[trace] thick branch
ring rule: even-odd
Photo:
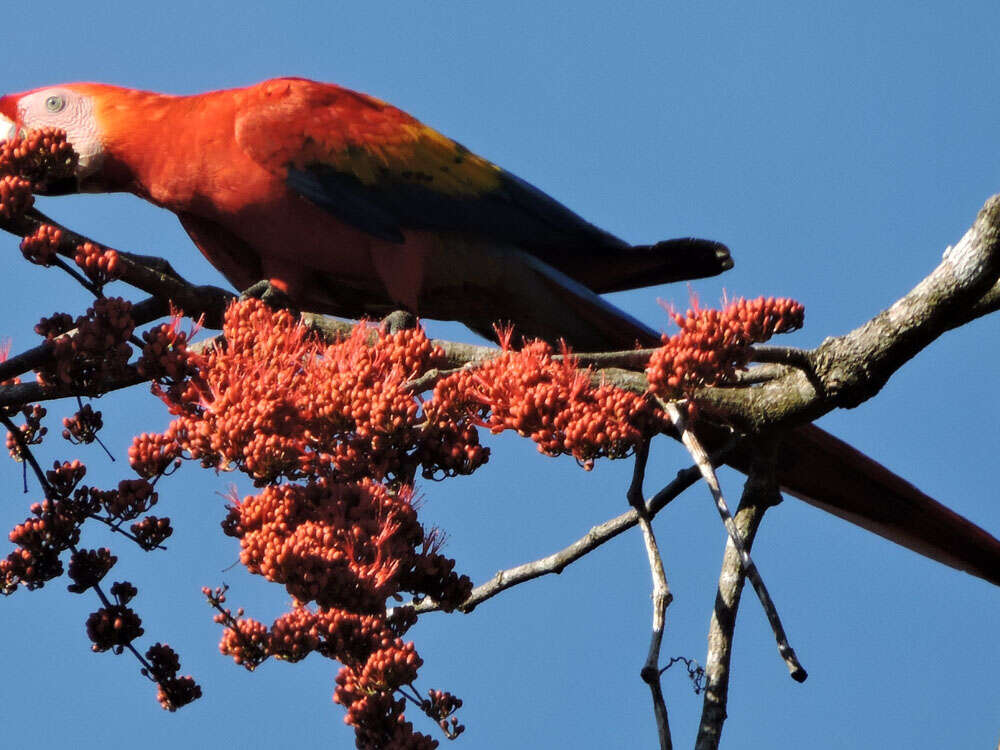
[[[236,295],[213,286],[196,286],[185,280],[164,259],[116,250],[120,260],[120,280],[158,298],[168,310],[170,302],[193,318],[203,316],[205,327],[219,329],[227,305]],[[0,229],[22,237],[32,233],[43,224],[55,226],[62,231],[62,240],[58,248],[59,254],[72,259],[75,254],[77,245],[90,242],[104,247],[108,247],[61,225],[36,209],[30,209],[22,215],[7,219],[0,219]]]

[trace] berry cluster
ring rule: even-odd
[[[574,455],[588,470],[597,457],[619,458],[626,456],[644,436],[658,432],[664,425],[664,416],[643,397],[606,384],[593,385],[591,372],[579,369],[574,357],[565,348],[558,359],[548,344],[536,340],[518,351],[506,350],[498,357],[474,369],[460,371],[440,381],[434,391],[433,400],[424,407],[432,419],[439,409],[454,411],[459,404],[475,415],[477,421],[495,434],[510,429],[533,440],[541,453],[554,456],[564,454]]]
[[[101,247],[92,242],[87,241],[77,246],[74,258],[75,262],[85,274],[96,286],[100,287],[117,278],[121,272],[120,256],[115,250]]]
[[[412,644],[400,638],[415,621],[412,609],[388,616],[385,603],[406,594],[434,598],[443,609],[452,609],[469,596],[472,581],[454,572],[455,563],[439,553],[439,537],[423,529],[413,506],[412,478],[417,471],[471,471],[487,459],[463,405],[450,412],[439,407],[432,424],[407,384],[439,363],[440,358],[421,329],[389,334],[360,324],[351,335],[330,345],[315,338],[287,312],[275,311],[255,299],[231,305],[225,319],[224,343],[195,353],[175,322],[147,333],[139,366],[176,418],[163,435],[139,435],[130,449],[130,463],[141,477],[155,478],[184,456],[207,466],[242,470],[263,488],[258,494],[232,500],[223,530],[240,541],[242,563],[252,572],[285,586],[296,606],[269,626],[224,608],[225,590],[205,591],[225,629],[219,648],[249,670],[271,656],[294,662],[313,652],[341,662],[349,688],[337,692],[362,747],[435,746],[433,740],[413,731],[402,715],[406,695],[421,663]],[[445,436],[470,433],[460,466]],[[425,700],[408,696],[421,709]]]
[[[55,313],[50,317],[43,317],[35,326],[33,331],[47,340],[54,339],[60,335],[69,331],[75,326],[75,319],[67,313]]]
[[[148,551],[155,549],[161,546],[164,541],[171,536],[173,531],[169,518],[150,515],[131,525],[130,529],[139,546]]]
[[[73,384],[85,392],[122,373],[126,367],[132,350],[127,341],[135,328],[131,315],[131,303],[121,298],[98,298],[84,316],[78,317],[72,325],[77,331],[74,337],[61,332],[67,324],[68,316],[61,314],[49,319],[42,319],[36,328],[46,339],[51,349],[51,357],[48,363],[37,372],[38,381],[44,385]]]
[[[0,562],[0,593],[11,594],[21,585],[29,589],[41,588],[48,581],[62,574],[61,553],[72,551],[68,574],[74,582],[69,590],[80,592],[95,586],[115,561],[106,549],[95,553],[76,550],[82,524],[89,518],[97,518],[114,527],[118,527],[146,512],[156,501],[156,494],[145,480],[123,480],[117,489],[106,491],[90,486],[79,486],[86,474],[86,467],[78,460],[54,464],[53,468],[44,474],[46,499],[30,506],[31,517],[13,528],[8,537],[18,548]],[[132,525],[132,532],[140,546],[150,549],[155,547],[171,534],[169,519],[161,519],[150,516]],[[106,569],[96,578],[94,571],[106,563]]]
[[[142,671],[158,684],[158,701],[164,709],[172,712],[201,697],[201,689],[190,676],[179,677],[180,661],[175,651],[166,644],[156,643],[148,649],[145,656],[149,666]]]
[[[159,450],[175,457],[182,452],[206,466],[240,469],[262,486],[283,478],[293,480],[322,475],[344,482],[363,479],[411,481],[418,467],[426,472],[470,473],[486,460],[488,453],[478,445],[477,434],[469,428],[464,410],[448,413],[438,408],[433,423],[421,417],[419,399],[406,387],[410,381],[436,364],[438,355],[421,329],[389,334],[359,325],[348,338],[327,346],[311,334],[286,311],[275,311],[255,299],[232,304],[225,319],[225,343],[189,357],[189,366],[181,363],[182,348],[169,342],[172,333],[161,332],[150,341],[140,367],[169,375],[169,388],[159,384],[155,389],[177,418],[159,440]],[[149,470],[140,461],[158,452],[148,444],[153,438],[141,436],[133,446],[140,474]],[[457,437],[464,439],[462,451],[454,449]]]
[[[174,315],[170,323],[166,323],[143,332],[142,339],[144,343],[141,355],[137,362],[137,368],[140,374],[159,383],[174,384],[197,374],[189,360],[187,346],[191,337],[197,330],[197,326],[189,333],[181,331],[181,315]]]
[[[18,176],[9,174],[0,177],[0,217],[11,219],[19,216],[34,205],[31,182]]]
[[[449,739],[455,739],[464,731],[465,727],[459,723],[454,714],[463,704],[462,700],[448,692],[431,689],[428,693],[428,697],[423,707],[426,714],[437,720],[439,725]]]
[[[46,416],[47,410],[39,404],[29,404],[22,407],[21,412],[26,419],[25,423],[19,426],[20,439],[9,431],[6,438],[6,446],[9,453],[14,460],[19,461],[23,460],[22,450],[21,446],[37,445],[41,443],[49,429],[42,424],[42,419]]]
[[[93,410],[90,404],[85,404],[71,417],[67,417],[62,420],[64,429],[61,435],[64,439],[74,444],[88,444],[94,442],[97,438],[97,434],[103,426],[102,412]]]
[[[64,131],[48,128],[44,128],[0,142],[0,217],[10,219],[20,216],[34,204],[33,191],[40,189],[47,183],[70,177],[74,172],[77,162],[77,156],[68,142]]]
[[[78,162],[78,157],[67,140],[65,130],[50,128],[42,128],[17,135],[0,143],[0,176],[15,175],[27,181],[30,189],[38,189],[49,183],[68,178],[73,176]]]
[[[58,249],[63,240],[63,231],[49,224],[41,224],[33,233],[24,236],[20,244],[21,251],[25,258],[31,262],[39,265],[50,266],[56,258]]]
[[[669,314],[681,330],[672,336],[663,335],[663,346],[654,353],[646,370],[651,392],[663,396],[675,396],[688,393],[697,387],[714,385],[733,377],[736,371],[745,368],[752,354],[751,345],[769,340],[772,335],[796,330],[803,325],[804,309],[800,303],[786,298],[762,297],[753,300],[737,299],[730,302],[721,310],[698,308],[697,303],[683,315],[674,311]]]

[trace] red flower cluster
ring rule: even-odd
[[[101,247],[92,242],[87,241],[77,246],[74,258],[75,262],[92,282],[99,287],[117,278],[121,274],[120,257],[116,250]]]
[[[12,458],[17,461],[23,460],[20,444],[28,446],[40,444],[49,429],[42,424],[42,419],[46,416],[47,410],[39,404],[24,406],[20,411],[26,419],[25,423],[17,427],[21,438],[19,442],[13,433],[8,432],[6,439],[6,447]]]
[[[137,368],[142,376],[162,382],[173,384],[196,375],[196,370],[189,361],[187,346],[189,339],[197,331],[197,326],[189,334],[180,329],[181,315],[175,315],[170,323],[166,323],[143,332],[142,337],[144,344],[141,355],[137,363]]]
[[[165,451],[175,457],[182,450],[207,466],[240,469],[262,485],[284,478],[292,480],[323,475],[341,481],[398,479],[408,483],[420,466],[426,472],[470,473],[488,458],[467,426],[464,410],[449,414],[438,408],[433,424],[420,417],[420,402],[406,384],[436,364],[438,355],[421,329],[389,334],[360,325],[347,339],[325,345],[285,311],[275,311],[255,299],[235,303],[225,315],[225,343],[190,357],[191,370],[184,369],[185,379],[155,388],[176,417],[155,450],[148,446],[149,437],[137,439],[132,451],[139,458]],[[181,348],[151,341],[141,367],[150,372],[182,372],[179,361],[169,370],[163,352],[181,355]],[[134,466],[141,475],[151,475],[141,463]],[[463,449],[456,451],[455,443],[461,440]],[[172,440],[178,448],[166,447]]]
[[[134,438],[128,452],[130,465],[139,476],[148,479],[153,479],[167,473],[168,469],[179,466],[181,449],[175,440],[171,436],[154,433],[142,433]]]
[[[65,131],[44,128],[0,142],[0,216],[9,219],[19,216],[34,204],[33,191],[48,182],[72,176],[77,163],[77,156],[67,141]]]
[[[63,239],[63,231],[51,225],[42,224],[31,234],[25,236],[20,243],[20,249],[25,258],[31,262],[39,265],[48,266],[56,259],[58,249]]]
[[[73,336],[62,334],[68,317],[62,314],[41,321],[35,328],[46,336],[52,351],[51,361],[37,372],[38,381],[44,385],[73,384],[85,390],[91,386],[100,384],[120,374],[126,367],[132,350],[127,341],[135,328],[131,315],[131,303],[121,298],[98,298],[84,316],[77,317],[74,325],[78,332]]]
[[[44,128],[17,135],[0,143],[0,175],[16,175],[29,182],[29,188],[37,188],[51,182],[70,177],[74,174],[79,159],[66,138],[65,130],[51,128]]]
[[[626,456],[644,436],[658,432],[664,425],[664,416],[643,397],[606,384],[593,385],[591,372],[579,369],[574,357],[564,348],[561,358],[555,358],[552,347],[538,340],[517,351],[506,350],[500,356],[473,369],[462,370],[442,380],[435,388],[433,399],[424,408],[432,420],[440,407],[453,412],[459,403],[476,415],[477,421],[495,433],[512,429],[536,442],[539,451],[552,456],[563,454],[573,455],[589,469],[597,457],[619,458]]]
[[[305,485],[270,485],[259,494],[233,504],[224,526],[227,533],[240,539],[242,563],[251,571],[281,584],[300,602],[314,601],[323,609],[339,608],[354,612],[372,613],[384,610],[385,601],[403,590],[440,597],[441,606],[450,609],[462,601],[472,588],[468,578],[457,576],[433,549],[421,549],[426,538],[412,505],[412,492],[405,484],[394,490],[367,479],[357,483],[334,483],[322,478]]]
[[[202,591],[218,612],[214,619],[226,627],[219,649],[251,672],[270,656],[290,662],[297,662],[314,652],[344,664],[337,676],[334,701],[347,707],[346,723],[355,727],[358,748],[434,748],[438,742],[415,731],[404,715],[405,698],[395,698],[394,692],[412,686],[422,662],[412,643],[404,643],[400,637],[417,619],[410,607],[397,608],[388,615],[385,609],[373,614],[360,614],[340,609],[312,609],[301,604],[276,619],[270,627],[252,618],[244,618],[242,608],[234,614],[223,606],[226,600],[225,588]],[[430,699],[415,702],[426,713],[440,723],[461,705],[461,701],[445,693],[431,692]],[[449,698],[435,701],[435,693]],[[451,732],[457,727],[457,720],[452,719]]]
[[[733,377],[736,370],[744,369],[749,361],[752,344],[766,342],[773,335],[798,329],[803,325],[804,309],[800,303],[786,298],[763,297],[753,300],[736,299],[730,302],[721,310],[698,308],[697,303],[683,315],[671,311],[671,317],[681,330],[672,336],[664,334],[662,347],[652,355],[646,372],[652,393],[665,396],[676,396],[702,386],[710,386]]]
[[[403,703],[394,696],[415,680],[420,661],[414,649],[399,638],[416,619],[411,613],[389,617],[386,600],[406,594],[433,598],[446,610],[458,605],[471,592],[471,580],[454,572],[454,562],[438,553],[435,535],[424,532],[413,507],[411,482],[416,471],[470,471],[487,459],[463,405],[454,414],[440,408],[432,424],[407,384],[440,362],[422,329],[389,334],[361,325],[346,339],[327,345],[287,314],[250,299],[231,306],[225,320],[224,343],[194,354],[175,323],[147,333],[140,368],[157,379],[154,389],[176,417],[164,435],[140,435],[133,443],[129,459],[140,476],[155,477],[183,455],[209,466],[241,469],[264,487],[260,493],[233,502],[222,528],[241,542],[241,560],[248,569],[286,587],[297,606],[269,627],[223,608],[224,591],[205,592],[218,611],[216,620],[226,627],[219,648],[250,670],[271,656],[295,662],[313,651],[340,661],[362,699],[338,689],[363,747],[401,747],[434,741],[414,732],[403,716]],[[473,437],[463,445],[464,463],[457,465],[449,436],[468,430]],[[374,715],[365,705],[384,708]]]
[[[232,304],[225,319],[224,342],[193,353],[176,322],[147,333],[140,367],[175,418],[163,435],[139,435],[130,451],[130,461],[141,477],[155,478],[184,456],[210,467],[242,470],[263,490],[233,503],[222,528],[241,543],[241,561],[249,570],[286,587],[296,607],[269,626],[224,608],[224,590],[205,591],[225,631],[219,648],[250,670],[271,656],[294,662],[313,652],[342,662],[334,699],[345,706],[361,747],[431,747],[433,740],[413,731],[402,711],[408,697],[453,737],[462,731],[453,714],[462,702],[439,691],[424,699],[409,694],[422,660],[401,637],[416,619],[408,607],[387,615],[386,602],[405,593],[432,598],[445,610],[457,606],[470,594],[471,582],[454,572],[454,562],[438,553],[435,536],[424,531],[413,508],[411,483],[418,469],[426,475],[470,473],[488,458],[478,439],[477,426],[530,436],[547,455],[571,454],[588,466],[598,457],[623,457],[645,438],[666,427],[666,417],[645,397],[598,382],[565,349],[559,357],[545,343],[535,342],[439,380],[430,399],[421,403],[411,384],[444,362],[420,328],[391,334],[360,325],[347,337],[330,345],[320,341],[287,312],[273,310],[258,300]],[[678,361],[704,360],[687,352],[699,346],[723,350],[723,360],[741,367],[740,348],[801,323],[801,308],[771,299],[760,304],[736,302],[724,311],[679,319],[684,336],[669,340],[655,361],[664,367],[673,343]]]
[[[71,417],[67,417],[62,420],[64,428],[62,435],[64,439],[74,444],[90,444],[97,438],[97,434],[103,426],[102,412],[94,410],[89,404],[85,404]]]
[[[118,559],[106,548],[95,550],[76,550],[71,557],[67,573],[74,583],[67,587],[72,593],[82,593],[100,582],[113,566]]]
[[[158,685],[158,700],[163,708],[172,712],[201,697],[202,693],[201,689],[190,676],[178,677],[177,673],[180,668],[179,658],[172,648],[165,644],[156,643],[147,650],[146,658],[150,666],[144,670]]]
[[[0,176],[0,217],[11,219],[21,215],[34,204],[34,199],[31,182],[15,175]]]
[[[92,651],[101,652],[117,647],[124,647],[143,634],[144,630],[141,626],[141,620],[134,610],[126,606],[118,604],[103,607],[89,616],[86,623],[87,633],[92,643]]]

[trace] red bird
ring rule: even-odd
[[[659,345],[658,334],[600,298],[601,293],[714,275],[732,266],[727,248],[699,238],[670,240],[647,246],[632,246],[593,226],[544,193],[385,102],[333,85],[288,77],[248,87],[189,96],[171,96],[92,83],[55,86],[0,98],[0,131],[52,127],[64,129],[81,160],[73,184],[50,185],[48,193],[129,191],[175,213],[201,252],[240,290],[267,278],[304,309],[350,317],[379,316],[401,307],[428,318],[456,319],[489,336],[496,321],[512,321],[519,333],[553,341],[562,337],[580,351]],[[857,451],[813,426],[798,429],[784,452],[779,477],[784,490],[921,553],[1000,585],[1000,542]]]

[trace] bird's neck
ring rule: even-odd
[[[226,156],[225,152],[233,147],[234,110],[232,99],[211,94],[192,96],[169,96],[135,90],[98,112],[106,136],[104,164],[92,187],[98,191],[129,191],[168,209],[190,208],[205,192],[205,181],[213,172],[211,162]]]

